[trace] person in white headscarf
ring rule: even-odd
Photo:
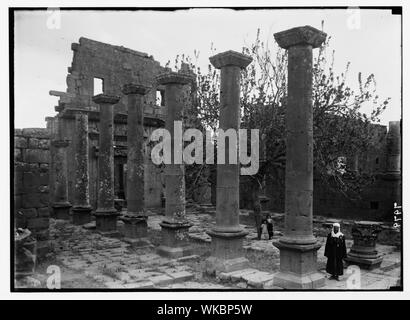
[[[328,234],[325,249],[324,255],[328,258],[326,267],[326,271],[331,275],[330,279],[339,280],[339,276],[343,275],[343,260],[347,254],[346,249],[345,238],[343,234],[340,230],[340,223],[334,223],[331,232]]]

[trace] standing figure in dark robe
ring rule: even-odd
[[[324,255],[328,258],[326,267],[326,271],[331,275],[330,279],[339,280],[339,276],[343,274],[343,260],[347,254],[346,249],[345,238],[343,234],[340,230],[340,223],[334,223],[332,229],[331,233],[328,234],[325,249]]]

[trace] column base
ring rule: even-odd
[[[157,249],[157,253],[162,256],[170,258],[179,258],[185,256],[192,255],[193,251],[192,247],[189,241],[188,229],[193,225],[188,222],[176,222],[164,221],[159,224],[162,228],[162,243]]]
[[[319,272],[312,273],[303,275],[294,274],[290,272],[279,272],[274,274],[273,281],[273,285],[281,288],[288,289],[317,289],[323,287],[325,284],[325,278],[323,274]]]
[[[349,252],[344,260],[347,264],[356,265],[365,269],[371,270],[377,268],[379,268],[383,260],[383,256],[381,254],[377,254],[373,257],[365,256],[351,252]]]
[[[284,243],[279,240],[272,244],[280,250],[280,271],[274,275],[273,281],[273,285],[286,289],[314,289],[322,287],[325,285],[325,275],[317,271],[317,251],[321,246],[321,244],[317,242],[313,244],[296,244]]]
[[[249,264],[249,261],[245,257],[243,247],[243,239],[247,234],[247,232],[243,230],[239,230],[236,232],[220,232],[215,230],[211,230],[207,232],[212,238],[211,247],[212,245],[212,256],[207,259],[205,265],[205,272],[209,274],[214,274],[216,275],[222,272],[230,272],[246,268]]]
[[[94,214],[96,221],[96,228],[97,232],[107,236],[117,236],[120,234],[119,233],[117,229],[117,218],[120,214],[114,209],[97,209],[95,213]]]
[[[55,219],[70,220],[70,210],[72,206],[69,202],[64,202],[66,203],[54,203],[52,207],[53,209],[53,215]]]
[[[72,209],[72,221],[74,225],[83,225],[90,222],[91,220],[91,213],[92,209],[91,206],[74,206]]]
[[[153,246],[147,237],[147,228],[148,230],[147,221],[147,216],[139,216],[125,215],[120,219],[124,222],[123,237],[124,235],[123,241],[130,243],[134,247],[149,247]]]

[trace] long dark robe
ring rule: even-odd
[[[336,276],[343,275],[343,260],[347,254],[345,240],[345,236],[336,237],[332,237],[330,233],[327,238],[324,255],[328,258],[326,267],[326,271],[330,274]]]

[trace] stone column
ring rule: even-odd
[[[355,222],[352,228],[352,234],[354,241],[353,245],[350,250],[345,261],[350,264],[354,264],[367,269],[373,269],[379,267],[383,259],[383,255],[378,253],[376,249],[376,243],[378,235],[381,231],[381,223],[377,222],[369,221],[359,221]]]
[[[165,127],[169,132],[171,136],[171,164],[165,164],[165,218],[160,224],[162,228],[162,243],[157,249],[158,253],[164,256],[176,258],[192,254],[192,249],[189,242],[188,230],[193,225],[187,221],[185,214],[185,195],[184,164],[175,161],[174,151],[176,146],[181,145],[182,141],[182,137],[176,137],[174,133],[174,121],[183,121],[183,111],[188,99],[187,92],[187,87],[192,83],[193,79],[191,74],[179,72],[168,72],[157,77],[157,82],[165,86],[165,105],[167,112]]]
[[[144,209],[144,131],[143,127],[144,95],[148,92],[148,88],[140,85],[132,84],[128,84],[123,87],[123,93],[127,95],[128,103],[127,134],[127,186],[127,212],[123,215],[122,220],[124,223],[124,232],[125,240],[139,246],[148,245],[149,241],[146,239],[147,235],[147,221],[148,217]]]
[[[274,34],[275,39],[280,47],[288,50],[288,85],[286,115],[286,172],[285,227],[284,234],[278,242],[274,242],[275,246],[280,249],[280,272],[274,276],[274,285],[290,289],[311,289],[320,287],[324,285],[324,276],[317,271],[317,251],[321,246],[313,234],[313,127],[312,78],[312,49],[317,48],[326,40],[326,34],[310,26],[304,26],[291,29]]]
[[[401,136],[400,121],[389,121],[389,130],[387,136],[387,165],[386,172],[391,173],[401,174]]]
[[[97,209],[95,213],[97,231],[105,234],[109,234],[113,235],[117,234],[117,218],[119,214],[114,206],[114,150],[113,146],[114,134],[113,130],[114,125],[113,120],[113,107],[121,98],[104,94],[100,94],[93,97],[93,102],[97,103],[100,108],[99,131],[98,173],[98,196]]]
[[[225,152],[225,160],[226,164],[217,164],[217,171],[216,204],[216,224],[212,229],[207,232],[212,238],[212,255],[206,260],[206,272],[211,274],[215,273],[235,271],[243,268],[248,264],[248,260],[244,256],[242,245],[243,237],[248,233],[242,229],[239,224],[239,173],[238,150],[236,155],[237,159],[237,164],[229,164],[229,149],[238,146],[228,145],[232,142],[225,144],[225,150],[221,150],[218,145],[218,152]],[[221,70],[220,104],[219,127],[225,131],[229,129],[234,129],[238,135],[240,123],[240,71],[248,66],[253,61],[251,57],[232,51],[227,51],[210,57],[210,61],[214,67]]]
[[[88,120],[88,115],[87,111],[77,110],[75,117],[75,175],[74,198],[72,213],[73,219],[73,224],[80,225],[90,222],[91,218],[91,211],[89,191],[89,153]]]
[[[402,206],[402,180],[401,157],[401,121],[389,121],[389,129],[387,134],[386,149],[387,156],[386,169],[382,177],[386,192],[389,192],[386,195],[386,210],[385,217],[391,217],[391,214],[394,210],[394,206]]]
[[[58,139],[51,142],[53,149],[54,147],[53,160],[52,158],[54,173],[55,180],[54,187],[54,200],[52,205],[54,216],[57,219],[70,220],[70,209],[72,206],[68,200],[67,168],[66,149],[69,144],[69,140],[64,140]]]
[[[68,190],[67,167],[67,148],[69,145],[69,140],[63,139],[62,127],[61,118],[57,117],[56,120],[56,132],[55,139],[51,142],[51,146],[53,149],[51,162],[53,163],[52,167],[54,171],[53,174],[55,180],[54,185],[54,198],[52,207],[53,209],[54,217],[58,219],[70,220],[70,209],[72,206],[68,199]]]

